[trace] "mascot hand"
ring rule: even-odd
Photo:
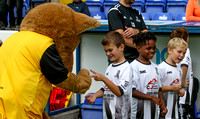
[[[79,70],[81,71],[76,75],[72,73],[70,75],[67,79],[62,82],[58,84],[55,85],[59,87],[75,93],[80,93],[84,94],[89,88],[91,84],[91,78],[89,74],[89,71],[85,69],[81,69],[83,70]]]

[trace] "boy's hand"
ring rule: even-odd
[[[95,75],[91,75],[91,77],[93,77],[95,81],[103,81],[103,80],[105,76],[96,72],[92,70],[89,70]]]
[[[183,97],[185,95],[185,91],[184,90],[180,90],[178,95],[179,97]]]
[[[86,101],[91,104],[91,103],[95,103],[96,97],[94,94],[88,94],[84,97],[87,98]]]
[[[160,107],[160,99],[152,96],[151,102],[152,101],[154,103],[159,105]]]
[[[181,88],[181,84],[176,84],[172,85],[172,90],[175,91],[180,91],[182,87]]]
[[[160,107],[161,111],[161,115],[164,117],[166,115],[167,111],[168,111],[166,107],[163,99],[161,99],[161,103]]]

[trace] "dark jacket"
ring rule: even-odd
[[[90,14],[87,4],[86,4],[80,0],[79,2],[74,2],[67,5],[74,10],[74,11],[86,14],[86,15],[90,16]]]

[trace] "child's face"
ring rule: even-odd
[[[152,59],[156,51],[156,45],[155,40],[148,40],[150,41],[146,41],[146,44],[142,46],[138,46],[137,49],[140,54],[139,58],[140,57],[144,59],[143,60],[149,61],[147,60]]]
[[[183,59],[185,55],[186,51],[186,48],[178,46],[174,49],[170,49],[170,47],[168,50],[169,56],[174,63],[180,63]]]
[[[123,57],[123,53],[124,45],[122,44],[118,47],[114,44],[112,43],[108,45],[106,45],[105,44],[104,49],[106,53],[106,57],[107,55],[110,60],[111,61],[115,63],[119,63],[120,62],[120,58]]]

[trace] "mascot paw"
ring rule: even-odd
[[[91,83],[92,79],[91,81],[91,76],[89,75],[89,71],[85,69],[81,69],[83,70],[79,70],[81,71],[76,75],[72,73],[70,75],[67,79],[62,82],[58,84],[55,85],[61,88],[65,89],[69,91],[71,91],[75,93],[80,93],[84,94],[90,87]]]

